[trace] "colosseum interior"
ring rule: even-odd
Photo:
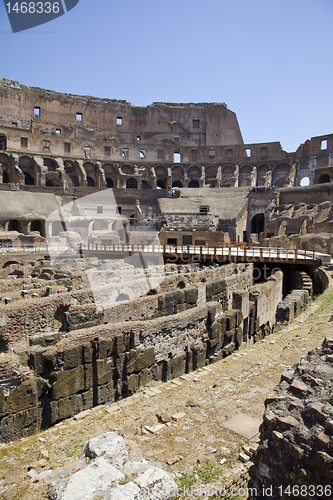
[[[312,304],[313,298],[330,289],[330,266],[333,249],[333,134],[309,138],[294,152],[284,152],[279,142],[244,144],[236,115],[223,103],[153,103],[143,108],[124,101],[66,94],[26,86],[12,80],[0,78],[0,438],[4,451],[9,443],[20,442],[74,419],[84,419],[96,409],[105,409],[144,394],[147,398],[172,381],[181,385],[189,377],[250,350],[293,321]],[[287,494],[264,496],[259,493],[274,486],[276,476],[285,489],[291,480],[307,485],[332,484],[333,443],[332,430],[332,340],[328,339],[282,378],[273,396],[267,399],[260,440],[245,461],[241,475],[235,473],[231,485],[250,484],[253,498],[289,498]],[[137,438],[156,432],[150,427],[136,434]],[[319,386],[324,388],[317,405]],[[290,416],[281,398],[287,399]]]

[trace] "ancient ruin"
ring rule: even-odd
[[[192,373],[258,343],[273,332],[278,324],[288,324],[330,285],[322,264],[330,264],[333,253],[333,134],[310,138],[293,153],[283,151],[279,142],[244,144],[236,115],[223,103],[155,103],[141,108],[124,101],[72,95],[31,87],[1,78],[0,89],[0,441],[6,443],[32,435],[92,409],[135,395],[151,384],[167,382]],[[318,416],[322,436],[298,437],[300,417],[307,412],[300,384],[309,384],[313,393],[324,384],[298,368],[297,376],[284,374],[276,397],[268,401],[262,430],[262,441],[255,456],[251,476],[258,490],[273,485],[278,473],[284,485],[294,473],[282,478],[278,461],[273,461],[268,447],[273,446],[283,463],[285,453],[304,459],[304,466],[297,471],[306,478],[312,451],[329,463],[331,426]],[[323,347],[327,372],[330,363],[329,339]],[[290,392],[296,376],[295,396],[279,396],[280,392]],[[331,397],[327,380],[322,405]],[[286,397],[293,416],[284,415]],[[273,418],[267,414],[271,406],[276,414]],[[320,472],[309,480],[319,482]]]

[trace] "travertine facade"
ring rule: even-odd
[[[310,184],[328,182],[333,178],[333,134],[312,138],[300,146],[296,152],[288,153],[283,151],[279,142],[250,144],[244,144],[236,116],[224,103],[154,103],[146,107],[139,107],[123,101],[65,94],[38,88],[27,87],[14,81],[1,78],[0,83],[0,162],[2,166],[2,182],[54,187],[72,188],[80,186],[149,189],[179,187],[265,186],[275,185],[280,187],[298,185],[304,177],[308,177]]]

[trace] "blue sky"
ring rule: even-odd
[[[333,0],[143,0],[139,1],[81,0],[77,6],[63,16],[40,27],[14,34],[11,31],[4,4],[0,4],[1,76],[19,81],[24,84],[70,93],[127,100],[136,105],[147,105],[155,101],[182,102],[224,102],[237,114],[244,141],[248,143],[272,141],[280,141],[286,151],[295,151],[300,144],[313,136],[333,133],[333,81],[332,44]]]

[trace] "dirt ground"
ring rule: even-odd
[[[308,309],[287,326],[276,330],[273,334],[257,344],[236,353],[202,370],[168,383],[152,385],[141,392],[117,404],[107,405],[91,410],[85,418],[69,419],[37,435],[13,443],[0,445],[0,500],[14,499],[34,500],[47,499],[48,483],[40,478],[33,480],[28,476],[29,468],[34,462],[44,459],[45,468],[35,464],[34,468],[37,473],[71,464],[77,461],[86,441],[107,431],[117,431],[126,439],[137,443],[146,459],[171,473],[181,489],[194,485],[218,485],[222,487],[249,467],[238,458],[243,446],[255,445],[259,435],[250,440],[224,428],[223,422],[240,413],[262,419],[265,397],[280,380],[281,374],[294,364],[311,349],[321,344],[324,338],[333,336],[333,322],[329,322],[333,314],[333,283],[325,293],[314,301]],[[157,415],[168,424],[154,434],[145,428],[160,424]],[[181,498],[190,496],[181,494]]]

